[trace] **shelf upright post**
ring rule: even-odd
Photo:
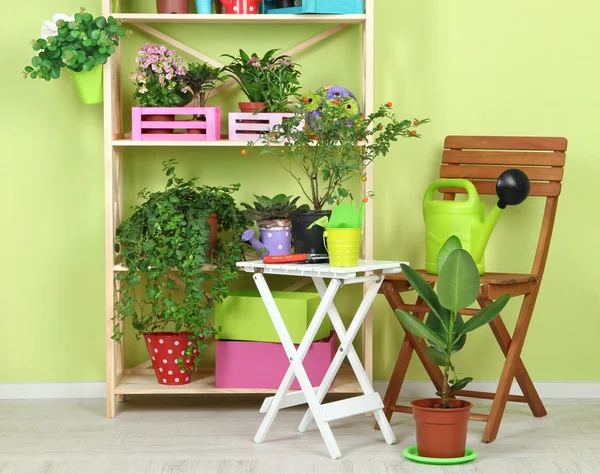
[[[363,92],[363,108],[365,117],[374,111],[374,0],[365,0],[365,10],[366,18],[363,24],[363,76],[362,80]],[[373,323],[371,310],[364,321],[362,331],[362,353],[365,370],[372,385],[373,379]],[[374,244],[373,240],[374,228],[374,211],[373,200],[369,199],[366,205],[363,227],[363,259],[372,261],[374,257]],[[374,177],[373,162],[366,169],[366,182],[362,183],[362,190],[364,194],[373,189],[374,183]],[[367,290],[369,283],[364,283],[363,288],[363,297]]]
[[[121,118],[120,63],[120,47],[103,67],[104,93],[104,162],[105,184],[105,287],[106,297],[105,314],[106,336],[106,369],[107,417],[111,418],[115,417],[117,397],[115,393],[116,384],[124,369],[123,363],[124,357],[123,348],[112,340],[114,308],[117,295],[114,274],[115,257],[114,252],[114,242],[115,230],[122,217],[122,149],[113,147],[113,139],[121,136],[122,130]],[[112,12],[112,0],[102,0],[102,15],[108,17]]]

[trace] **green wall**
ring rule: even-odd
[[[600,13],[600,6],[580,0],[567,5],[557,0],[506,1],[496,4],[471,0],[453,2],[378,0],[376,23],[376,101],[392,101],[399,115],[433,118],[421,141],[402,141],[375,167],[376,257],[423,263],[423,226],[419,206],[425,186],[437,175],[443,138],[448,134],[559,135],[570,139],[566,173],[549,260],[524,355],[533,380],[600,380],[592,337],[600,332],[597,314],[599,279],[594,264],[600,260],[595,233],[599,231],[592,180],[600,173],[592,124],[600,104],[595,88],[599,71],[595,59],[600,36],[594,20]],[[4,112],[2,135],[5,152],[0,153],[4,223],[0,241],[4,249],[0,286],[3,290],[0,382],[98,381],[104,380],[103,169],[101,107],[85,106],[77,101],[68,78],[53,82],[25,81],[19,73],[31,57],[30,39],[37,37],[42,21],[57,12],[76,12],[81,2],[72,0],[10,2],[3,9],[10,20],[0,34],[7,46],[1,51],[4,74],[0,91]],[[242,182],[241,200],[248,199],[252,193],[297,192],[291,179],[262,156],[240,156],[238,150],[138,149],[126,154],[126,202],[131,205],[140,187],[161,187],[160,161],[175,156],[181,163],[181,173],[199,176],[202,182],[220,184]],[[273,47],[287,48],[323,29],[319,26],[247,26],[168,25],[164,30],[213,56],[239,48],[260,52]],[[487,256],[489,270],[529,271],[541,214],[540,204],[533,199],[506,213],[493,236]],[[302,64],[307,88],[336,83],[360,90],[360,30],[356,27],[295,58]],[[480,380],[496,379],[503,359],[490,333],[482,329],[456,359],[459,370]],[[403,333],[385,302],[379,299],[375,309],[375,378],[389,377]],[[131,59],[138,46],[150,38],[134,33],[124,44],[125,73],[134,68]],[[519,305],[514,301],[505,316],[512,330]],[[230,91],[218,100],[230,107],[240,96]],[[416,363],[409,372],[413,380],[425,377]],[[100,1],[88,1],[88,10],[99,13]],[[346,294],[344,308],[356,297]]]

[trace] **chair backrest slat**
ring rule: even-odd
[[[501,137],[479,136],[448,136],[445,141],[440,174],[441,178],[461,178],[470,180],[475,186],[479,194],[488,195],[496,195],[496,180],[501,173],[510,168],[519,168],[527,174],[531,182],[530,196],[547,198],[532,272],[541,278],[547,257],[555,218],[558,198],[560,194],[566,156],[567,140],[561,137]],[[453,199],[466,190],[458,188],[439,189],[444,195],[444,200]]]

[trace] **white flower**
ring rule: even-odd
[[[46,40],[51,36],[58,36],[58,27],[56,23],[60,20],[63,20],[69,22],[75,21],[75,16],[73,15],[70,17],[64,14],[55,14],[52,18],[52,20],[46,20],[43,24],[41,30],[41,38]]]

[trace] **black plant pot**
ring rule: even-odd
[[[323,235],[324,229],[319,226],[315,226],[309,230],[308,226],[322,217],[331,215],[331,211],[308,211],[291,214],[290,218],[292,225],[292,239],[295,253],[301,253],[325,255],[327,254],[323,240]]]
[[[294,7],[295,5],[294,0],[275,0],[275,7],[278,8],[287,8]]]

